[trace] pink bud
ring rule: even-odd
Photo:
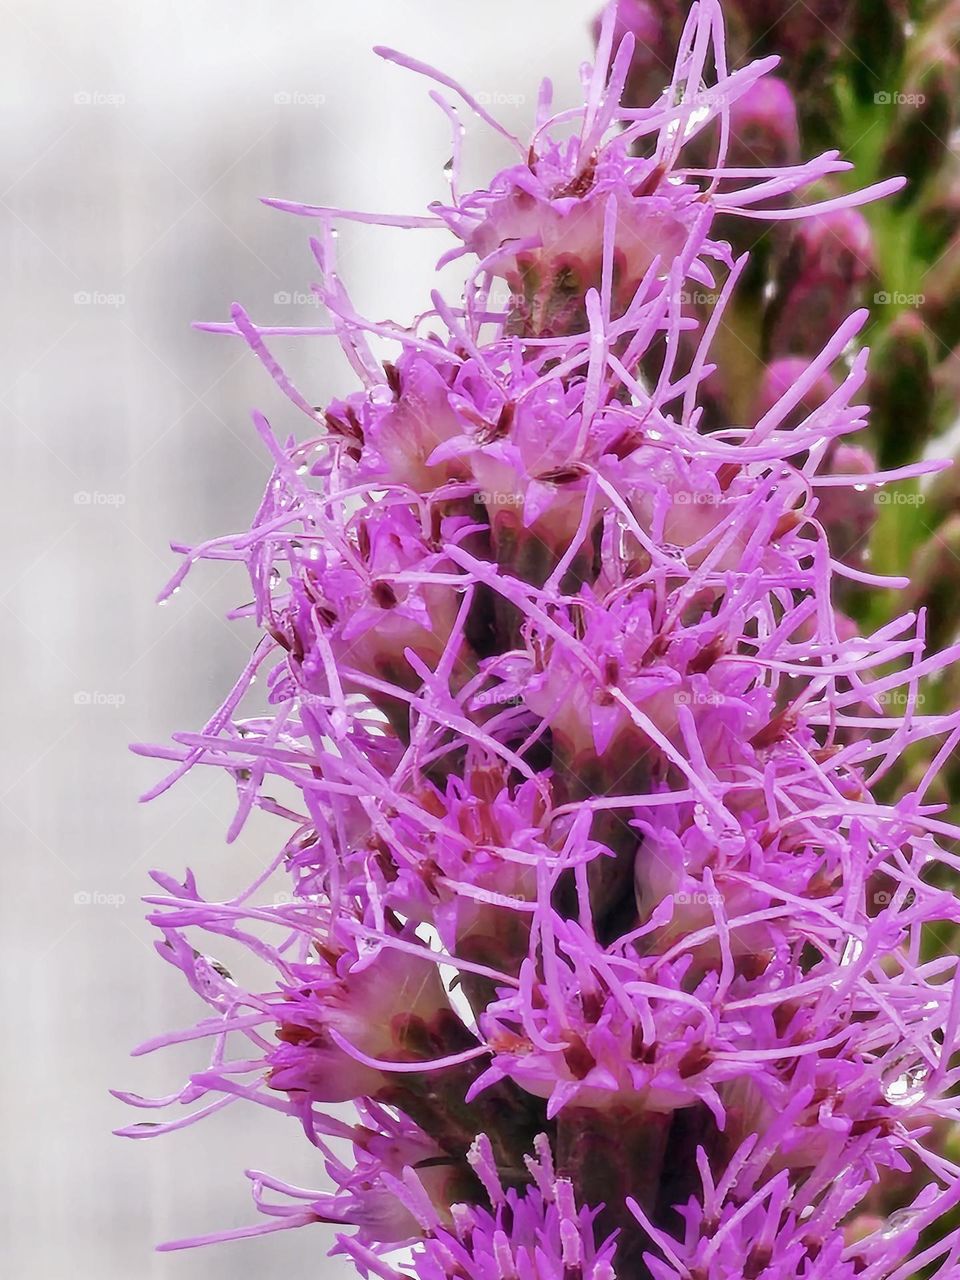
[[[780,402],[789,389],[794,386],[809,365],[809,361],[800,356],[786,356],[772,361],[766,368],[756,396],[754,408],[754,420],[758,421],[776,405]],[[822,405],[836,389],[837,384],[832,374],[826,371],[805,395],[801,404],[792,412],[783,425],[785,429],[796,427],[810,414]]]
[[[770,349],[776,355],[811,354],[820,348],[823,334],[835,332],[846,316],[862,302],[864,285],[876,272],[872,233],[863,215],[853,209],[840,209],[803,220],[797,227],[776,273],[776,294],[768,319]]]
[[[786,82],[773,76],[767,76],[757,82],[731,106],[731,143],[726,162],[736,167],[779,167],[798,163],[801,155],[796,106],[792,92]]]
[[[873,486],[857,485],[852,481],[850,486],[822,488],[819,492],[820,503],[818,517],[827,534],[831,549],[835,557],[848,563],[855,563],[863,560],[869,544],[869,536],[877,517],[876,490]],[[825,472],[838,476],[870,475],[876,471],[876,461],[869,451],[861,447],[840,444],[831,453]]]

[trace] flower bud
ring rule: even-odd
[[[925,495],[926,501],[924,513],[925,523],[932,528],[953,515],[960,515],[960,460],[955,455],[952,465],[936,475]]]
[[[916,312],[904,312],[896,318],[873,349],[867,391],[872,411],[871,422],[878,441],[881,464],[885,467],[899,467],[917,456],[933,430],[934,416],[933,342],[925,325]]]
[[[827,534],[831,552],[835,558],[849,564],[856,564],[863,561],[868,547],[870,533],[877,518],[878,510],[875,500],[875,490],[851,482],[850,486],[839,487],[825,486],[818,491],[819,500],[818,517]],[[876,460],[865,448],[840,444],[831,451],[823,473],[839,476],[869,475],[876,471]]]
[[[730,130],[725,162],[728,166],[742,168],[777,168],[800,163],[800,142],[796,103],[793,92],[785,80],[771,75],[760,78],[730,104],[729,114]],[[686,145],[683,154],[690,167],[708,167],[716,164],[719,129],[715,120]],[[723,224],[741,226],[737,219],[727,218]]]
[[[960,342],[960,235],[957,235],[937,262],[935,271],[930,271],[924,278],[925,293],[920,307],[920,315],[942,345],[953,348]]]
[[[908,594],[909,608],[916,609],[922,607],[927,610],[926,639],[930,651],[940,649],[952,641],[960,628],[960,515],[954,515],[938,528],[928,541],[921,545],[912,569],[912,583]]]
[[[786,81],[773,76],[766,76],[759,80],[741,97],[732,104],[730,112],[731,139],[726,162],[733,167],[777,168],[798,163],[800,158],[800,144],[796,105],[793,94]]]
[[[795,230],[776,272],[776,293],[766,320],[769,348],[774,355],[795,355],[812,354],[819,348],[822,334],[835,332],[847,315],[860,304],[866,283],[875,273],[875,258],[872,233],[863,215],[852,209],[841,209],[804,220]]]
[[[954,40],[945,23],[934,27],[912,52],[910,70],[903,90],[896,94],[897,116],[880,162],[884,175],[904,175],[909,182],[897,198],[903,204],[917,197],[924,182],[933,175],[949,153],[951,136],[957,119],[956,101],[960,86],[960,59],[954,46]]]
[[[919,198],[913,228],[913,239],[915,251],[926,261],[936,261],[952,239],[960,232],[960,162],[951,154]]]
[[[751,27],[751,32],[757,43],[780,48],[785,57],[791,54],[801,56],[809,51],[810,46],[818,42],[836,43],[844,27],[844,20],[850,0],[812,0],[808,3],[781,7],[779,12],[763,0],[736,0],[736,4]]]
[[[799,356],[787,356],[771,361],[765,370],[757,393],[753,411],[754,421],[758,421],[777,404],[807,369],[809,361]],[[783,423],[783,429],[790,429],[797,426],[808,416],[823,404],[836,389],[837,383],[830,371],[825,371]]]
[[[778,168],[800,163],[800,141],[796,101],[786,81],[773,76],[766,76],[759,80],[730,105],[730,138],[725,163],[739,168]],[[769,232],[759,238],[757,225],[732,216],[718,218],[714,231],[717,238],[728,241],[737,255],[749,251],[752,255],[751,269],[743,285],[759,292],[764,282],[764,268],[771,238]],[[710,167],[716,163],[719,132],[717,125],[713,125],[695,138],[684,154],[690,164]],[[757,207],[776,206],[778,198],[772,197],[768,202],[758,202]]]
[[[787,76],[797,96],[797,102],[806,140],[826,143],[835,136],[837,117],[834,87],[834,67],[844,47],[850,0],[812,0],[808,3],[778,5],[773,13],[769,0],[735,0],[745,26],[745,45],[750,57],[775,53],[782,58],[780,73]]]

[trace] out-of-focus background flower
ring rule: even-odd
[[[539,75],[553,73],[562,102],[577,98],[579,64],[591,55],[589,0],[486,0],[482,7],[459,0],[288,0],[280,7],[239,0],[154,0],[132,5],[115,0],[15,0],[2,6],[0,216],[4,250],[0,408],[3,426],[3,759],[0,812],[4,865],[0,931],[7,1051],[3,1056],[0,1270],[34,1280],[235,1279],[271,1274],[352,1275],[352,1267],[325,1259],[326,1229],[190,1253],[154,1255],[153,1242],[253,1221],[243,1169],[250,1162],[316,1186],[323,1174],[283,1117],[223,1115],[157,1143],[112,1138],[110,1129],[140,1118],[107,1095],[111,1085],[164,1094],[203,1051],[128,1061],[127,1049],[165,1027],[192,1024],[199,1010],[175,973],[155,957],[139,897],[148,890],[147,869],[203,865],[211,891],[235,892],[277,846],[277,828],[255,817],[236,846],[222,843],[233,799],[224,779],[195,774],[172,795],[143,808],[135,797],[159,777],[157,764],[128,755],[126,744],[197,726],[223,697],[250,647],[252,633],[221,620],[246,589],[242,571],[198,575],[163,609],[152,600],[176,564],[169,539],[190,541],[248,525],[269,471],[248,416],[255,404],[293,425],[265,375],[238,341],[191,332],[191,320],[224,318],[236,298],[262,323],[318,323],[309,288],[317,273],[306,241],[316,227],[258,204],[260,194],[411,213],[444,194],[450,132],[425,83],[372,55],[375,42],[401,47],[463,79],[518,130],[533,116]],[[342,269],[366,314],[404,316],[426,304],[439,241],[431,235],[355,228],[342,234]],[[331,345],[286,342],[280,353],[317,402],[353,388]],[[466,121],[475,146],[469,172],[479,179],[506,158],[489,132]]]
[[[174,973],[156,960],[140,903],[149,867],[203,866],[208,893],[232,893],[252,878],[279,836],[256,812],[235,846],[222,842],[234,799],[222,777],[193,774],[172,794],[143,809],[135,798],[158,778],[156,764],[127,755],[127,744],[198,726],[223,697],[248,653],[254,633],[222,621],[245,588],[240,570],[195,575],[163,610],[151,601],[177,562],[166,546],[247,527],[268,471],[248,416],[259,405],[282,433],[295,420],[239,340],[191,332],[191,319],[223,319],[236,298],[263,324],[322,323],[311,292],[310,224],[264,208],[258,195],[412,214],[445,193],[450,128],[421,80],[373,57],[373,43],[393,45],[446,70],[522,136],[532,119],[540,76],[551,75],[561,107],[578,100],[578,65],[590,56],[595,0],[353,0],[291,0],[272,8],[246,0],[150,0],[134,6],[114,0],[11,0],[3,5],[0,213],[8,288],[2,313],[3,527],[4,714],[0,815],[5,861],[0,927],[6,1021],[0,1255],[4,1271],[41,1280],[135,1277],[242,1280],[292,1267],[327,1277],[354,1272],[323,1257],[330,1236],[321,1228],[198,1253],[153,1255],[152,1242],[241,1225],[254,1219],[241,1171],[246,1162],[314,1187],[323,1174],[284,1118],[227,1112],[159,1143],[118,1141],[109,1130],[132,1119],[108,1087],[162,1094],[177,1086],[175,1054],[127,1062],[126,1048],[169,1026],[191,1024],[199,1010]],[[783,51],[805,154],[833,144],[859,163],[858,182],[906,170],[912,191],[864,224],[844,219],[763,242],[741,307],[720,337],[726,360],[707,419],[761,411],[764,369],[745,350],[796,361],[815,352],[843,312],[862,302],[872,309],[874,449],[885,466],[951,447],[945,434],[956,419],[960,182],[955,143],[960,27],[958,4],[823,0],[780,6],[729,0],[738,55]],[[960,485],[940,481],[932,492],[914,485],[835,518],[849,521],[851,546],[884,570],[916,563],[921,577],[910,603],[927,603],[939,643],[960,624]],[[427,306],[438,237],[350,225],[340,233],[340,268],[363,314],[403,318]],[[352,389],[351,374],[330,345],[299,340],[276,345],[297,382],[317,403]],[[789,93],[739,122],[743,163],[765,163],[798,146]],[[497,139],[463,113],[470,140],[466,178],[480,183],[509,157]],[[624,0],[656,41],[656,10],[668,42],[683,0]],[[876,621],[904,600],[849,606]],[[200,1066],[203,1050],[183,1047],[181,1068]],[[955,704],[957,681],[928,695]]]

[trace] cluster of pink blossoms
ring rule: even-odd
[[[936,883],[937,867],[960,868],[942,844],[960,835],[925,797],[940,760],[960,743],[960,717],[922,716],[917,685],[957,655],[924,656],[924,618],[909,614],[866,637],[835,609],[835,584],[889,585],[829,546],[821,513],[842,496],[927,470],[839,475],[832,461],[864,419],[853,399],[864,378],[863,312],[848,318],[753,423],[704,431],[697,400],[726,304],[747,261],[711,232],[715,220],[799,218],[883,196],[898,183],[804,207],[793,194],[845,166],[834,153],[786,169],[726,165],[730,113],[776,60],[727,71],[718,0],[697,0],[685,26],[671,83],[650,108],[620,106],[634,48],[608,12],[581,108],[552,115],[545,85],[532,144],[523,146],[447,78],[384,50],[454,92],[516,146],[519,158],[484,190],[462,195],[455,161],[450,204],[388,225],[448,226],[471,267],[459,305],[440,298],[408,328],[359,317],[336,274],[332,226],[344,211],[287,205],[318,222],[324,330],[257,327],[239,307],[219,330],[243,337],[312,426],[305,440],[281,442],[256,414],[274,469],[252,530],[189,549],[171,590],[197,559],[240,559],[250,572],[263,638],[227,700],[202,731],[148,752],[177,762],[173,779],[200,764],[225,767],[238,782],[236,834],[255,805],[289,823],[289,839],[255,884],[228,901],[206,901],[195,879],[156,874],[159,948],[211,1010],[201,1023],[144,1048],[209,1037],[213,1060],[171,1099],[131,1102],[200,1104],[183,1119],[126,1131],[146,1137],[247,1100],[295,1118],[320,1155],[330,1189],[309,1191],[251,1171],[262,1224],[212,1240],[326,1222],[342,1224],[336,1247],[379,1280],[788,1280],[904,1280],[925,1266],[942,1279],[960,1274],[960,1239],[935,1225],[960,1199],[960,1172],[928,1137],[957,1118],[958,960],[922,946],[939,922],[960,923],[960,902]],[[320,411],[285,376],[264,339],[321,332],[338,337],[362,388]],[[942,739],[932,770],[894,807],[870,791],[913,742]],[[219,944],[246,948],[263,981],[241,987],[215,957]],[[879,1218],[877,1190],[903,1184],[903,1210]],[[255,675],[265,676],[270,711],[243,710]],[[717,294],[705,325],[685,303],[691,290]],[[714,158],[690,167],[709,136]]]

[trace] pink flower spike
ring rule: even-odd
[[[458,110],[430,88],[454,135],[450,194],[421,215],[377,214],[271,199],[269,204],[315,220],[316,293],[330,322],[300,329],[256,324],[239,305],[214,331],[241,337],[272,378],[265,391],[297,405],[295,436],[274,430],[275,407],[252,414],[268,478],[249,530],[174,548],[181,561],[167,595],[203,560],[249,579],[231,616],[257,628],[260,642],[221,706],[198,730],[140,750],[172,770],[153,795],[198,765],[221,771],[237,800],[228,840],[258,811],[281,832],[248,886],[205,894],[197,877],[158,872],[147,904],[159,951],[200,1001],[197,1025],[155,1036],[137,1051],[207,1045],[180,1088],[158,1099],[120,1094],[156,1122],[125,1127],[125,1137],[156,1136],[253,1105],[289,1120],[322,1162],[324,1188],[314,1191],[260,1172],[248,1175],[261,1224],[174,1243],[173,1248],[332,1223],[336,1252],[378,1280],[899,1280],[925,1267],[947,1280],[957,1268],[960,1172],[937,1137],[960,1121],[960,961],[925,940],[959,925],[957,827],[934,787],[960,741],[960,711],[926,712],[923,689],[960,657],[960,643],[931,652],[932,611],[916,606],[876,630],[838,612],[863,587],[904,584],[867,567],[876,487],[927,476],[940,462],[881,469],[862,445],[865,316],[834,283],[864,284],[871,241],[858,206],[899,189],[898,179],[808,205],[803,190],[849,166],[834,152],[797,163],[793,102],[766,58],[729,71],[719,0],[623,0],[602,16],[596,61],[582,72],[584,102],[557,113],[544,83],[526,146],[448,76],[387,49],[379,53],[454,93],[513,146],[517,157],[477,190],[463,190]],[[802,220],[782,302],[794,324],[771,325],[773,360],[755,403],[735,421],[715,385],[741,373],[720,336],[749,264],[735,247],[739,219]],[[336,267],[336,220],[444,235],[441,263],[465,257],[462,297],[426,281],[419,315],[373,321],[359,314]],[[294,386],[271,350],[270,337],[335,337],[354,377],[341,395],[318,409]],[[677,59],[649,94],[656,52],[679,40]],[[809,316],[830,314],[823,350],[808,351]],[[755,166],[736,149],[754,127],[768,150]],[[913,757],[923,761],[898,799],[890,781]],[[899,1195],[903,1214],[879,1215]]]

